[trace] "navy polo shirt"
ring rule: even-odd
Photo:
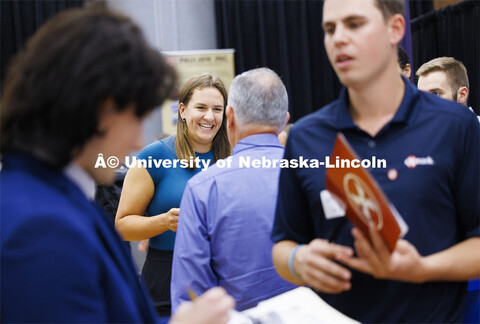
[[[348,92],[343,89],[338,100],[303,118],[291,129],[285,152],[285,159],[305,158],[322,160],[331,154],[337,133],[342,132],[361,159],[374,157],[387,161],[387,168],[370,169],[371,173],[409,226],[409,231],[404,238],[415,246],[421,255],[429,255],[443,250],[473,236],[480,236],[479,220],[480,210],[480,174],[479,170],[480,128],[475,116],[461,105],[417,90],[405,80],[405,93],[401,104],[393,119],[373,137],[355,126],[348,110]],[[431,282],[416,284],[379,279],[353,270],[352,287],[350,291],[334,295],[318,293],[331,305],[347,315],[363,322],[461,322],[467,282]],[[326,220],[324,215],[319,194],[325,187],[325,167],[315,168],[285,168],[281,170],[276,216],[272,234],[273,241],[291,240],[301,243],[308,243],[315,238],[327,238],[331,230],[341,219]],[[342,228],[336,242],[353,248],[353,238],[350,232],[352,226],[348,221]]]

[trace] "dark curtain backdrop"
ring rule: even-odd
[[[323,44],[323,31],[321,26],[323,2],[318,0],[278,1],[252,0],[248,1],[238,0],[215,0],[218,48],[235,48],[235,69],[237,74],[253,68],[265,66],[271,68],[280,75],[286,86],[289,94],[291,121],[294,122],[300,118],[322,107],[337,98],[341,86],[334,72],[329,63]],[[423,1],[409,0],[410,14],[411,19],[423,14],[433,9],[433,1],[429,0]]]
[[[215,2],[218,48],[235,48],[235,70],[236,74],[258,67],[268,67],[277,72],[285,84],[289,94],[291,123],[332,101],[338,96],[341,86],[329,62],[323,46],[323,33],[321,22],[323,2],[319,1],[239,1],[221,0]]]
[[[480,114],[480,100],[479,96],[480,88],[480,22],[479,18],[480,2],[477,0],[469,1],[465,0],[456,4],[427,14],[412,20],[413,63],[416,68],[420,67],[424,63],[434,58],[442,56],[450,56],[463,62],[467,69],[470,83],[470,89],[469,104],[475,110],[477,114]]]
[[[57,13],[68,8],[79,7],[83,5],[84,0],[34,0],[0,0],[1,20],[1,50],[0,54],[1,62],[1,75],[2,85],[7,65],[10,60],[24,45],[26,41],[44,22]]]
[[[408,0],[409,9],[410,15],[410,19],[412,20],[418,17],[434,10],[434,7],[433,0]]]

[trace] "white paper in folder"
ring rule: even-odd
[[[267,300],[259,303],[258,306],[240,313],[250,319],[253,324],[296,324],[300,323],[305,324],[329,324],[333,323],[340,324],[345,324],[360,323],[345,315],[329,305],[310,289],[306,287],[300,287],[287,292]]]

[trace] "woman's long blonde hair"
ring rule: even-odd
[[[209,73],[205,73],[194,76],[186,82],[181,91],[179,98],[179,102],[187,107],[195,89],[214,88],[219,90],[224,100],[224,107],[222,123],[212,142],[212,146],[214,157],[214,162],[227,157],[231,154],[231,150],[226,129],[226,116],[225,111],[227,103],[227,92],[223,83],[219,78]],[[182,120],[179,109],[178,114],[177,128],[175,142],[175,152],[179,160],[186,159],[195,159],[195,153],[189,139],[187,124]]]

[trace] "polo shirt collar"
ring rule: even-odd
[[[415,113],[415,105],[413,104],[419,97],[419,90],[414,86],[410,84],[406,78],[402,76],[405,86],[405,91],[402,102],[395,115],[389,124],[398,123],[408,124],[414,117]],[[349,104],[349,100],[347,88],[343,86],[335,109],[336,117],[336,125],[339,130],[358,128],[353,121],[348,108]]]
[[[243,150],[253,147],[259,146],[263,146],[278,147],[283,149],[282,145],[274,134],[255,134],[242,139],[234,146],[233,151],[233,155]]]

